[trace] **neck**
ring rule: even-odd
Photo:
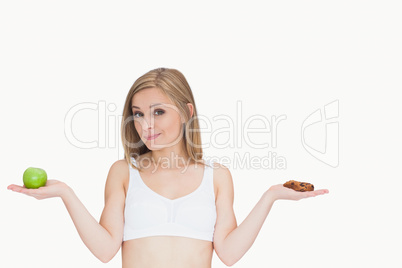
[[[188,155],[184,150],[184,148],[177,148],[172,150],[172,148],[163,148],[165,149],[151,151],[151,155],[150,156],[153,163],[159,167],[166,169],[176,169],[188,166],[190,164],[189,161],[191,160]]]

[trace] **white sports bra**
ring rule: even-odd
[[[213,241],[216,219],[216,214],[215,197],[213,181],[213,167],[211,161],[205,161],[206,165],[204,171],[203,180],[197,189],[189,194],[172,200],[158,194],[148,187],[143,181],[138,170],[134,169],[129,164],[130,175],[124,210],[124,228],[123,241],[139,238],[153,236],[179,236],[210,241]],[[131,159],[134,164],[137,163],[133,157]]]

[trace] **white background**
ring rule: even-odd
[[[104,186],[110,166],[123,156],[119,131],[121,114],[126,95],[136,79],[147,71],[159,67],[177,68],[186,76],[195,96],[198,113],[210,119],[214,128],[223,127],[212,119],[218,115],[228,115],[236,122],[237,102],[241,100],[243,120],[257,114],[267,117],[284,115],[288,118],[278,124],[276,148],[254,149],[242,140],[242,145],[231,148],[207,147],[204,151],[206,157],[233,157],[235,153],[263,156],[270,151],[286,159],[286,169],[240,167],[230,166],[235,188],[234,208],[238,224],[244,220],[265,191],[272,185],[292,179],[311,182],[319,189],[330,189],[328,195],[297,201],[279,201],[275,203],[252,247],[233,267],[401,267],[401,198],[400,153],[401,149],[400,104],[397,91],[401,89],[402,54],[401,11],[398,1],[247,1],[206,1],[194,3],[183,1],[161,1],[141,4],[128,1],[3,1],[0,5],[1,137],[0,226],[0,267],[121,267],[121,251],[107,264],[100,263],[83,244],[61,200],[57,199],[38,200],[6,189],[9,184],[22,184],[22,174],[27,167],[40,167],[46,170],[50,179],[62,180],[71,186],[91,214],[99,221],[104,203]],[[301,127],[304,120],[313,112],[336,100],[339,100],[339,166],[332,167],[312,157],[301,144]],[[117,110],[106,112],[110,121],[105,122],[111,142],[91,149],[77,148],[65,136],[64,119],[73,106],[84,102],[114,104]],[[98,130],[98,111],[87,110],[74,117],[72,129],[77,138],[84,141],[98,140],[98,135],[106,135],[105,129]],[[258,143],[270,141],[270,134],[253,134],[252,140]],[[214,252],[212,268],[226,267]],[[210,133],[203,133],[203,143],[212,142]],[[316,147],[324,141],[315,139]]]

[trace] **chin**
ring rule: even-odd
[[[146,140],[145,144],[148,149],[154,151],[164,148],[162,147],[163,145],[153,142],[155,141],[150,140]]]

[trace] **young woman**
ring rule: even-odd
[[[105,205],[99,223],[93,218],[74,193],[73,189],[63,182],[55,180],[48,180],[46,186],[34,190],[12,184],[7,188],[40,199],[55,197],[61,197],[82,240],[92,253],[104,263],[108,262],[114,257],[121,247],[123,268],[163,267],[182,268],[211,268],[213,249],[225,265],[230,266],[236,263],[248,250],[254,242],[274,202],[279,199],[298,200],[328,193],[326,189],[307,192],[298,192],[284,187],[280,184],[271,187],[263,193],[261,198],[245,220],[238,226],[233,209],[234,195],[233,182],[229,169],[219,163],[207,160],[203,155],[195,102],[190,87],[182,73],[175,69],[159,68],[147,73],[137,79],[128,94],[125,103],[121,128],[122,140],[125,153],[124,159],[116,161],[111,167],[105,184]]]

